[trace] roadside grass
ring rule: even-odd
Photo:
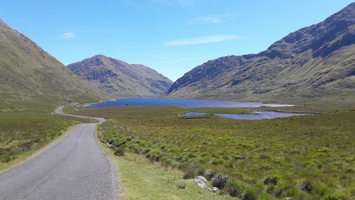
[[[291,197],[298,199],[349,199],[355,195],[355,183],[354,179],[355,163],[355,136],[354,131],[355,109],[281,119],[249,121],[239,121],[224,119],[211,115],[206,118],[180,118],[180,114],[192,110],[173,107],[110,107],[101,109],[84,109],[76,114],[100,117],[110,119],[99,128],[102,133],[101,141],[112,146],[113,152],[117,155],[123,155],[133,153],[143,156],[153,164],[157,163],[168,168],[174,168],[182,171],[190,177],[200,174],[211,178],[226,176],[228,179],[222,192],[237,196],[264,199]],[[140,186],[126,184],[128,189],[134,190],[141,190]],[[148,173],[141,176],[149,176]]]
[[[30,156],[36,151],[39,150],[49,143],[63,134],[72,126],[80,122],[88,122],[88,120],[65,116],[49,114],[42,111],[36,111],[24,109],[25,110],[14,109],[1,112],[0,113],[0,172],[10,168]]]
[[[109,156],[110,158],[118,168],[119,190],[119,199],[131,200],[140,199],[176,199],[174,200],[185,199],[197,200],[204,199],[233,199],[232,197],[226,194],[222,195],[218,193],[212,193],[195,185],[192,180],[186,180],[182,178],[184,173],[185,172],[169,167],[162,167],[160,163],[153,163],[144,156],[128,152],[121,156],[116,156],[113,151],[102,143],[100,145]]]

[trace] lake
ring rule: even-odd
[[[301,116],[305,114],[288,113],[278,112],[256,112],[253,114],[214,114],[217,116],[224,118],[232,119],[237,120],[260,120],[267,119],[282,118],[294,116]],[[190,117],[197,117],[205,115],[209,113],[193,112],[187,112],[189,113],[185,113],[181,116]]]
[[[201,108],[205,107],[214,108],[255,108],[264,106],[267,107],[286,107],[294,105],[280,104],[270,104],[259,102],[234,102],[228,101],[206,100],[200,100],[178,99],[156,98],[121,98],[119,99],[111,100],[96,104],[92,104],[85,107],[94,108],[100,108],[114,106],[172,106],[180,107],[185,108]],[[289,113],[273,112],[256,112],[253,114],[215,114],[218,116],[223,118],[227,118],[237,120],[254,120],[269,119],[287,117],[303,115],[301,114]],[[185,116],[190,116],[188,117],[201,116],[208,113],[189,112],[182,115]]]
[[[173,106],[185,108],[200,108],[204,107],[215,108],[253,108],[265,106],[266,107],[281,107],[292,106],[294,105],[278,104],[270,104],[258,102],[236,102],[228,101],[206,100],[201,100],[179,99],[155,98],[120,98],[113,100],[105,101],[101,103],[89,105],[85,107],[94,108],[99,108],[113,106],[169,106]]]

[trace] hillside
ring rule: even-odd
[[[57,105],[72,101],[89,102],[95,101],[105,97],[96,89],[90,86],[85,82],[77,77],[61,63],[42,49],[27,37],[13,29],[0,20],[0,97],[1,107],[6,108],[10,106],[18,105],[22,106],[26,104],[31,105]]]
[[[297,101],[308,102],[317,100],[324,101],[328,100],[343,101],[354,103],[355,89],[355,2],[322,22],[299,30],[290,34],[273,44],[266,50],[257,54],[238,56],[228,56],[209,61],[195,68],[176,81],[170,88],[168,92],[169,97],[201,98],[239,100],[247,100],[289,102]]]
[[[129,64],[123,61],[101,55],[97,55],[90,58],[84,59],[83,61],[74,63],[67,66],[74,73],[81,78],[89,82],[94,86],[108,93],[117,97],[128,96],[160,96],[166,93],[168,89],[171,85],[172,81],[155,71],[143,65]]]

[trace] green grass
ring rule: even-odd
[[[239,187],[241,183],[244,187],[243,195],[250,195],[250,198],[278,198],[291,196],[297,198],[324,199],[332,197],[345,197],[349,199],[355,195],[354,184],[355,158],[354,150],[355,136],[354,131],[355,109],[300,117],[255,121],[237,121],[219,118],[212,115],[206,118],[182,118],[178,115],[192,110],[172,107],[112,107],[101,109],[85,109],[79,114],[104,117],[110,120],[99,128],[103,135],[102,141],[113,145],[114,152],[131,152],[144,156],[153,163],[158,162],[164,166],[181,170],[185,173],[206,175],[211,174],[228,176],[228,181],[234,181],[234,183],[229,183],[230,187]],[[223,192],[234,191],[233,188],[225,188]]]
[[[198,187],[194,184],[192,180],[183,180],[183,172],[169,168],[164,168],[157,164],[152,164],[145,157],[130,153],[128,153],[124,156],[114,156],[112,151],[111,153],[115,164],[118,168],[119,175],[120,189],[119,195],[120,199],[155,199],[192,199],[232,199],[231,197],[225,194],[221,195],[218,193],[213,193]]]
[[[217,192],[216,193],[212,193],[195,185],[192,180],[187,180],[183,179],[184,172],[170,167],[162,167],[160,163],[152,163],[145,156],[127,152],[120,156],[115,155],[115,151],[113,151],[108,147],[102,143],[100,143],[101,148],[108,154],[112,162],[115,164],[118,175],[119,183],[119,199],[123,199],[127,200],[134,199],[177,199],[217,199],[232,199],[229,195]],[[99,140],[101,132],[97,136]]]

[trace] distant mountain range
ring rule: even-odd
[[[105,98],[109,98],[106,94],[101,92],[80,79],[75,75],[61,63],[42,49],[27,37],[13,29],[0,20],[0,107],[7,107],[15,105],[32,105],[34,104],[43,106],[56,104],[57,105],[73,101],[90,102]]]
[[[153,96],[155,97],[164,95],[172,84],[172,81],[150,68],[143,65],[129,64],[123,61],[101,55],[97,55],[90,58],[84,59],[83,61],[74,63],[66,66],[79,77],[87,81],[92,85],[116,97],[133,96]]]
[[[257,54],[237,56],[227,56],[209,61],[193,69],[180,78],[169,88],[168,93],[170,97],[196,98],[201,99],[253,100],[262,101],[291,101],[295,99],[322,99],[333,98],[334,100],[355,99],[355,2],[322,22],[299,30],[290,34],[273,44],[266,50]]]
[[[21,105],[56,105],[74,101],[83,102],[92,102],[113,97],[136,96],[161,96],[165,94],[169,97],[205,99],[217,99],[243,101],[300,102],[321,101],[328,100],[334,102],[347,102],[353,106],[355,101],[355,2],[320,23],[299,30],[290,34],[273,44],[266,50],[257,54],[253,54],[238,56],[227,56],[206,62],[190,71],[173,83],[167,78],[155,71],[143,65],[129,64],[120,60],[99,55],[71,64],[66,67],[42,49],[27,37],[13,29],[0,20],[0,110],[5,107]]]

